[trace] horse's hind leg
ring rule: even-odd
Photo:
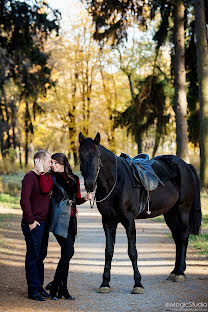
[[[180,211],[179,207],[175,208],[174,209],[164,215],[165,219],[166,222],[171,231],[174,241],[176,245],[176,254],[175,265],[174,269],[171,273],[168,278],[174,281],[181,281],[185,279],[185,275],[184,272],[186,268],[186,254],[188,243],[189,236],[188,219],[188,214],[185,212],[180,212]]]
[[[109,284],[110,280],[110,276],[111,264],[114,251],[115,240],[117,224],[116,222],[106,222],[103,218],[102,223],[103,221],[103,226],[106,238],[105,258],[105,264],[103,276],[103,281],[98,291],[98,292],[103,293],[108,293],[110,292],[110,288]]]
[[[133,218],[125,219],[122,223],[126,230],[128,241],[128,253],[130,260],[131,260],[134,272],[134,278],[135,282],[134,287],[131,293],[134,294],[142,294],[144,293],[144,289],[141,283],[141,276],[138,269],[137,263],[137,259],[138,255],[137,256],[136,241],[136,234],[135,221],[133,217],[131,217]]]

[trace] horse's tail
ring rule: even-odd
[[[202,218],[201,208],[200,193],[200,181],[197,173],[194,167],[190,163],[189,166],[195,178],[196,183],[195,184],[194,197],[190,213],[189,220],[189,228],[190,234],[198,235],[200,231],[201,222]]]

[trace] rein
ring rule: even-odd
[[[114,189],[117,182],[117,156],[115,155],[116,162],[115,175],[115,181],[113,186],[109,193],[104,198],[100,200],[96,200],[96,196],[95,194],[93,200],[90,200],[90,206],[92,210],[96,201],[96,203],[98,203],[102,202],[108,198],[110,196]],[[97,180],[101,167],[103,167],[102,163],[101,162],[100,160],[100,165],[97,172],[96,179],[96,183],[97,181]],[[97,182],[95,188],[95,192],[96,194],[97,186]]]

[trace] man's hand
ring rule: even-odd
[[[92,195],[89,193],[87,193],[84,198],[85,201],[92,200]]]
[[[36,221],[33,222],[35,223],[29,224],[30,231],[34,229],[36,226],[40,226],[40,223]]]
[[[35,166],[37,170],[39,173],[44,172],[42,161],[41,159],[36,158],[35,161]]]

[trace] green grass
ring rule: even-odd
[[[0,206],[8,208],[12,208],[17,209],[15,208],[20,208],[20,198],[17,196],[13,196],[9,194],[0,194]]]
[[[3,203],[3,202],[6,203],[10,203],[19,204],[19,197],[13,196],[9,194],[0,194],[0,202]]]
[[[199,252],[199,254],[206,255],[204,256],[208,257],[208,234],[201,234],[197,236],[193,235],[190,235],[189,240],[189,246],[198,250]]]
[[[202,217],[202,229],[208,229],[208,214],[203,214]]]
[[[6,193],[15,196],[20,196],[21,188],[21,183],[25,173],[24,172],[20,172],[14,175],[1,175],[0,180],[0,192],[2,193]]]
[[[151,220],[155,222],[160,222],[161,223],[165,222],[164,217],[163,215],[156,217],[152,219]]]

